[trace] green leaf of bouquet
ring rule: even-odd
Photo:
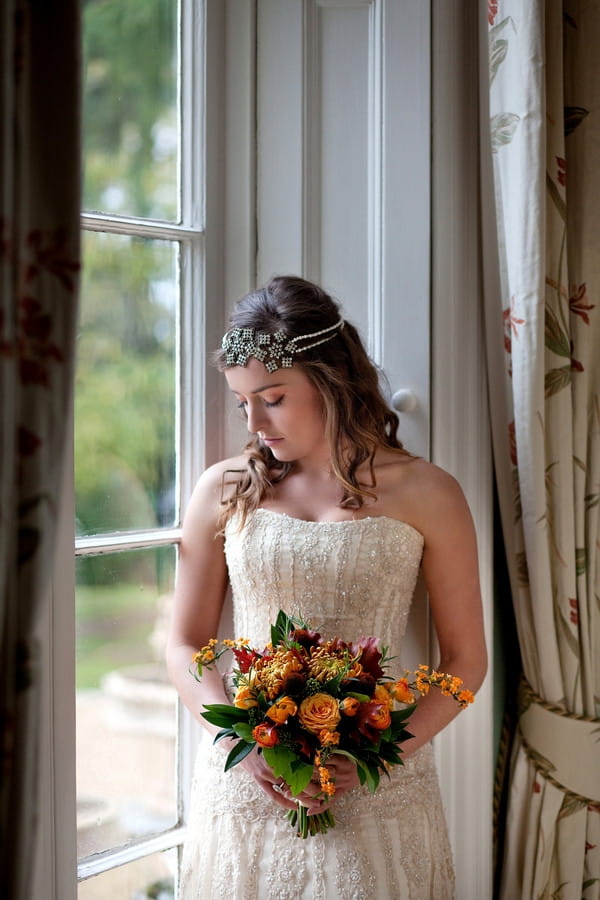
[[[233,732],[240,738],[248,742],[255,742],[252,734],[253,730],[252,726],[245,722],[237,722],[232,727]]]
[[[409,719],[412,714],[416,708],[416,704],[412,704],[412,705],[403,709],[399,710],[395,710],[391,712],[391,716],[392,726],[402,723]]]
[[[376,765],[370,765],[365,765],[366,775],[366,783],[368,788],[371,793],[375,793],[379,785],[380,779],[380,775],[379,770]]]
[[[293,750],[279,746],[269,748],[262,748],[263,756],[265,760],[271,768],[276,776],[283,778],[287,783],[287,777],[291,772],[291,764],[297,757]]]
[[[354,698],[358,700],[362,703],[363,702],[369,702],[371,698],[368,695],[356,692],[349,692],[345,695]]]
[[[209,722],[220,727],[230,727],[240,721],[244,722],[248,722],[248,711],[226,704],[211,704],[205,706],[202,716]]]
[[[216,743],[225,738],[234,738],[237,736],[232,728],[226,728],[219,731],[215,737],[213,743],[217,744]]]
[[[305,763],[301,760],[297,759],[290,765],[288,777],[286,780],[291,792],[295,796],[299,795],[306,787],[312,778],[314,769],[312,764]]]
[[[401,749],[396,743],[390,742],[382,742],[379,752],[381,759],[389,763],[396,764],[403,764],[403,760],[401,754]]]
[[[224,767],[224,771],[227,771],[243,760],[253,750],[254,744],[241,740],[233,747],[228,756]]]
[[[361,764],[359,757],[352,753],[343,749],[336,747],[335,751],[335,755],[340,755],[345,757],[351,760],[357,766]]]
[[[290,629],[290,620],[288,615],[283,610],[279,610],[275,622],[271,627],[270,631],[271,635],[271,643],[275,646],[287,637]]]

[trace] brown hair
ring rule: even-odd
[[[356,472],[367,461],[371,476],[371,487],[375,488],[374,459],[377,448],[384,447],[406,453],[396,435],[399,421],[397,415],[389,409],[380,389],[380,372],[368,356],[356,328],[346,320],[343,326],[329,341],[299,354],[293,363],[302,369],[321,394],[325,413],[325,428],[330,447],[333,470],[343,488],[342,508],[360,508],[366,498],[376,495],[358,484]],[[297,276],[280,276],[272,279],[262,288],[243,297],[236,305],[230,317],[229,328],[253,328],[260,332],[284,331],[289,338],[312,334],[337,323],[341,315],[338,304],[319,286]],[[223,497],[223,524],[236,512],[240,513],[242,525],[249,513],[259,506],[270,487],[285,478],[293,464],[279,462],[255,434],[246,446],[247,468],[236,474],[234,491]],[[219,349],[213,357],[221,372],[227,367],[225,352]]]

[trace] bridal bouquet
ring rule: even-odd
[[[335,795],[335,783],[327,763],[333,754],[343,754],[355,763],[359,780],[374,793],[388,768],[402,763],[401,745],[410,735],[406,726],[413,711],[416,692],[426,695],[433,686],[465,707],[474,700],[472,692],[462,689],[462,679],[421,666],[396,681],[384,674],[391,657],[373,636],[349,643],[338,638],[325,639],[304,622],[281,611],[271,629],[271,641],[262,651],[250,647],[247,639],[218,641],[213,639],[193,656],[194,676],[200,680],[204,668],[210,668],[222,654],[230,650],[237,661],[232,673],[234,689],[233,705],[207,704],[202,714],[207,721],[221,728],[215,739],[237,739],[225,762],[225,772],[245,758],[257,744],[275,776],[283,780],[293,796],[299,796],[316,774],[324,797]],[[300,803],[287,816],[300,837],[324,832],[335,824],[330,810],[310,815]]]

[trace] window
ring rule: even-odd
[[[201,462],[201,396],[204,259],[202,119],[204,7],[200,0],[83,0],[83,269],[74,407],[75,463],[76,730],[78,898],[175,896],[182,827],[182,721],[174,689],[168,682],[163,661],[166,624],[175,576],[182,509]]]

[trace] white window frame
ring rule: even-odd
[[[223,131],[224,9],[220,0],[181,0],[179,25],[181,89],[180,94],[181,138],[180,157],[181,181],[181,225],[117,216],[82,214],[82,229],[179,242],[180,311],[178,368],[181,386],[176,423],[180,517],[202,468],[223,453],[223,402],[215,402],[223,392],[218,374],[206,366],[206,355],[215,345],[215,335],[222,333],[222,258],[218,250],[222,237],[223,160],[221,151]],[[178,746],[179,824],[155,836],[137,839],[125,847],[96,854],[77,864],[75,674],[75,606],[73,445],[65,458],[63,497],[51,601],[38,630],[43,688],[42,707],[42,752],[40,756],[40,819],[33,895],[60,900],[76,900],[78,881],[157,852],[181,846],[185,832],[186,805],[199,729],[179,707]],[[182,527],[177,526],[138,533],[77,539],[77,553],[178,544]],[[211,71],[211,84],[207,84],[206,72]],[[211,427],[205,428],[208,411]]]

